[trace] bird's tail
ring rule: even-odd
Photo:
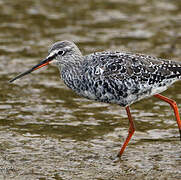
[[[170,76],[170,78],[174,78],[181,79],[181,62],[169,61],[171,62],[167,64],[167,68],[170,72],[169,78]]]

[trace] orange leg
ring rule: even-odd
[[[122,146],[122,147],[118,155],[118,157],[121,157],[123,153],[131,138],[134,133],[135,129],[132,116],[131,115],[130,110],[128,105],[126,108],[127,116],[128,114],[129,125],[129,129],[127,137],[123,145]]]
[[[171,99],[168,98],[159,94],[158,94],[154,95],[154,96],[170,104],[174,111],[176,118],[176,119],[178,126],[180,134],[180,141],[181,139],[181,120],[179,114],[178,108],[176,102]]]

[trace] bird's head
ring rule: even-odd
[[[30,69],[20,74],[14,78],[9,81],[10,82],[12,82],[40,68],[49,64],[52,64],[58,66],[58,67],[65,66],[68,64],[73,63],[75,63],[78,58],[79,60],[82,56],[81,52],[80,51],[76,45],[72,42],[68,41],[60,41],[55,43],[50,47],[48,56],[43,60],[41,62],[34,66]]]
[[[72,42],[68,41],[60,41],[55,43],[50,47],[49,52],[49,54],[47,58],[53,59],[50,62],[50,64],[54,64],[55,65],[60,66],[68,64],[68,62],[71,62],[77,59],[78,56],[80,58],[82,55],[80,51],[76,45]]]

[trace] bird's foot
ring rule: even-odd
[[[117,159],[121,160],[122,154],[119,153],[121,152],[119,152],[116,157]]]
[[[120,156],[121,157],[119,154],[116,156],[111,156],[110,159],[115,163],[120,161],[121,160]]]

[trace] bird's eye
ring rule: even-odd
[[[66,52],[63,51],[58,51],[58,55],[62,55]]]

